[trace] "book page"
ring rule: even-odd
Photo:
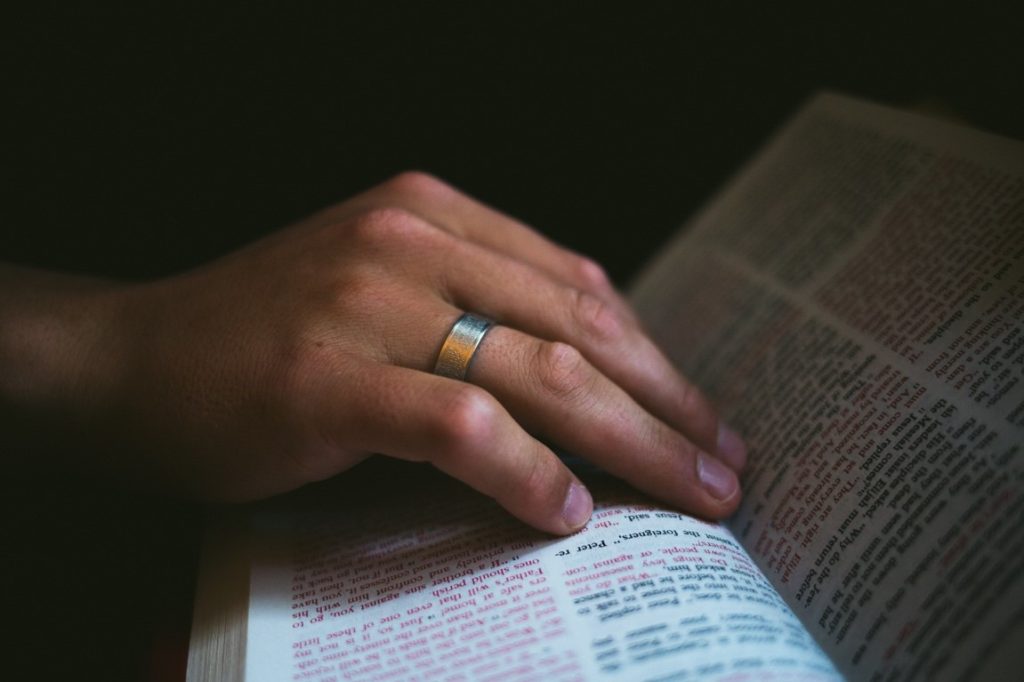
[[[310,510],[270,510],[254,518],[254,546],[261,549],[253,561],[245,680],[495,680],[840,680],[835,668],[726,529],[651,505],[620,484],[588,481],[597,501],[592,521],[584,531],[567,538],[554,538],[526,527],[486,498],[427,469],[419,488],[386,498],[311,505]]]
[[[745,501],[729,527],[844,674],[864,680],[960,679],[993,660],[1006,660],[1011,641],[1019,641],[1024,604],[1024,150],[1021,144],[828,94],[804,109],[640,279],[633,298],[654,336],[679,366],[714,399],[751,444],[751,465],[743,478]]]
[[[237,510],[222,510],[215,519],[210,519],[206,530],[194,604],[186,673],[186,681],[191,682],[214,680],[221,682],[242,682],[245,662],[249,566],[247,561],[248,551],[244,544],[247,535],[245,517]]]

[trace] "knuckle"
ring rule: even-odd
[[[577,260],[575,269],[582,281],[593,287],[603,289],[610,288],[611,284],[610,279],[604,267],[592,259],[582,256],[576,256]]]
[[[560,478],[552,473],[552,468],[543,456],[532,457],[525,474],[519,483],[516,493],[521,499],[530,501],[530,505],[542,508],[548,506],[552,496],[552,487]]]
[[[690,446],[686,438],[660,420],[641,409],[625,422],[609,420],[604,421],[599,428],[603,430],[600,435],[610,438],[617,436],[623,437],[630,443],[632,452],[643,454],[634,463],[642,469],[636,474],[643,476],[642,468],[647,466],[669,470],[680,456],[685,457],[687,450]]]
[[[540,342],[534,357],[534,371],[542,386],[551,393],[562,400],[574,400],[586,393],[591,381],[591,369],[581,353],[573,346],[560,342]]]
[[[425,223],[418,217],[402,208],[394,207],[379,207],[368,210],[352,220],[349,229],[349,236],[355,243],[368,246],[389,245],[402,242],[421,235],[425,228]]]
[[[603,340],[611,340],[619,337],[623,331],[624,326],[618,315],[608,303],[599,297],[576,289],[572,309],[576,326],[585,336]]]
[[[451,456],[472,456],[493,441],[499,416],[499,410],[495,400],[487,392],[472,385],[466,384],[458,387],[441,407],[437,417],[437,424],[440,449]]]
[[[400,194],[418,197],[433,197],[439,194],[450,192],[452,188],[444,182],[432,175],[423,171],[409,170],[398,174],[384,183],[390,190]]]
[[[681,390],[680,401],[680,408],[683,414],[690,415],[698,415],[703,416],[711,413],[709,405],[702,392],[693,384],[687,381],[683,381]]]

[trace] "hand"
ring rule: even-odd
[[[740,498],[736,475],[747,459],[741,439],[723,426],[704,396],[675,371],[642,330],[597,264],[557,246],[530,229],[424,174],[407,173],[200,269],[157,282],[126,286],[100,286],[87,300],[96,310],[73,383],[83,427],[121,456],[110,466],[209,498],[242,501],[274,494],[340,473],[373,453],[429,463],[488,495],[525,522],[552,533],[572,533],[589,519],[593,503],[583,485],[534,434],[587,458],[652,495],[702,517],[719,518],[733,512]],[[479,347],[466,383],[431,374],[441,341],[463,310],[499,321]]]

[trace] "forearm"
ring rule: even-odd
[[[270,496],[344,472],[374,452],[416,462],[427,461],[493,498],[519,518],[550,533],[573,533],[589,516],[593,505],[583,484],[543,441],[557,442],[660,499],[710,519],[730,514],[741,499],[737,476],[746,463],[745,445],[721,421],[701,392],[677,372],[644,332],[598,265],[547,240],[532,229],[423,174],[407,173],[201,268],[149,284],[133,285],[0,266],[0,452],[42,471],[70,468],[208,499],[240,501]],[[465,311],[497,320],[464,382],[432,373],[440,341]]]
[[[8,452],[52,452],[75,444],[79,439],[96,435],[97,421],[120,374],[116,359],[120,342],[116,323],[123,297],[121,285],[105,280],[58,274],[0,263],[0,421],[3,425],[0,448]],[[18,461],[17,466],[37,466],[31,461]]]

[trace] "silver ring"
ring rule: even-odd
[[[433,374],[465,381],[467,375],[477,349],[485,336],[493,325],[491,321],[465,312],[453,325],[442,345],[437,358],[434,369]]]

